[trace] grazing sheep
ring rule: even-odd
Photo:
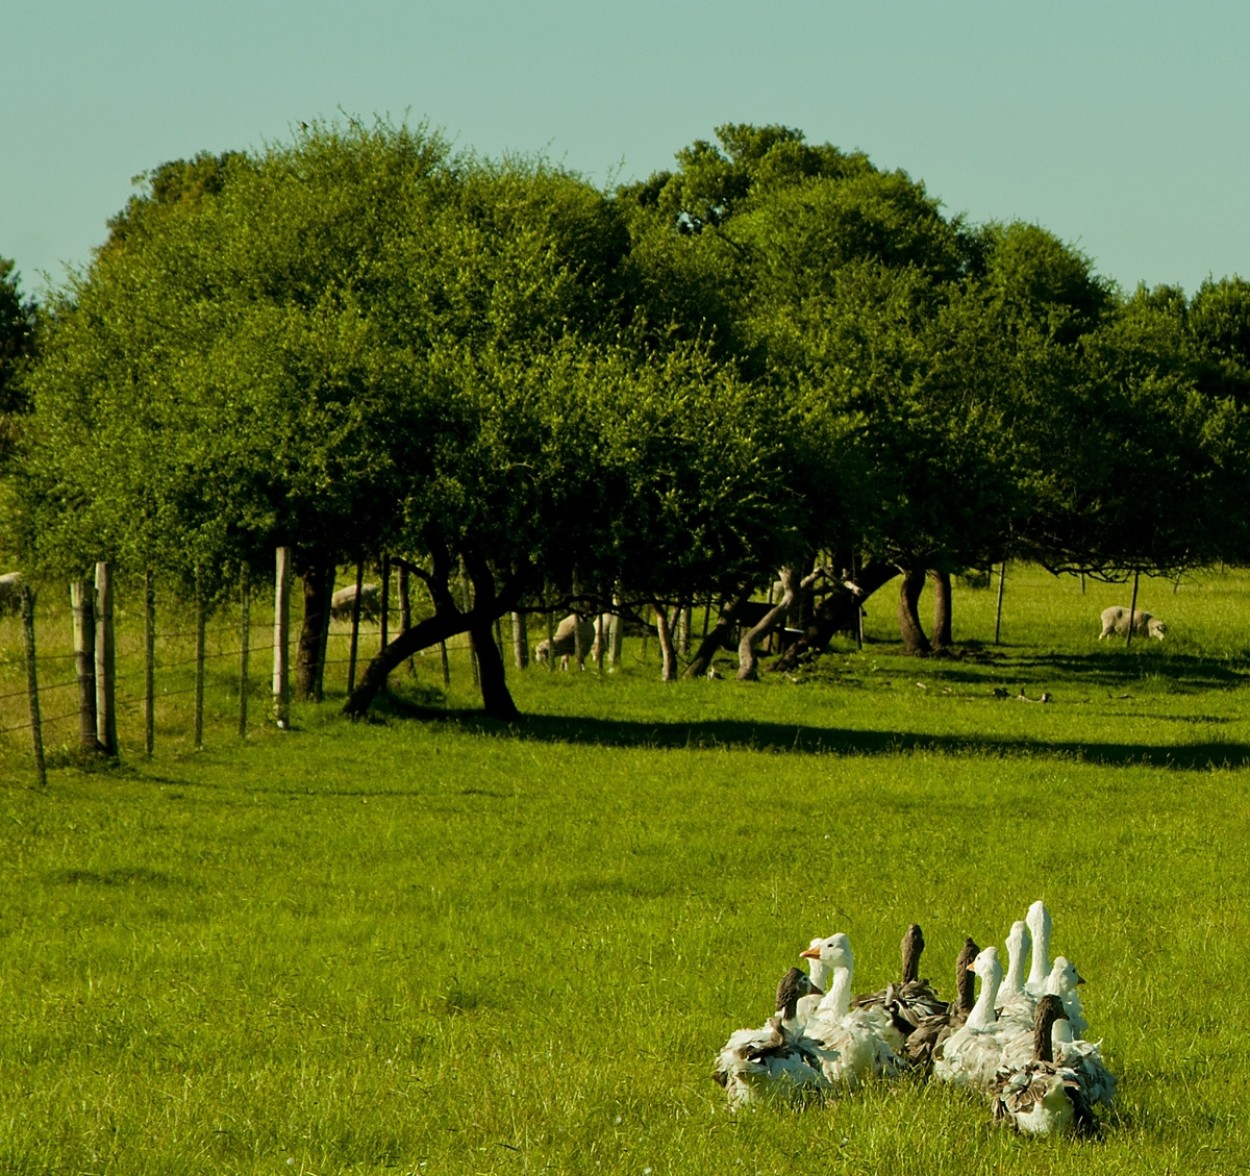
[[[10,612],[15,614],[20,611],[21,592],[24,582],[20,572],[16,571],[0,575],[0,616]]]
[[[361,585],[360,616],[375,622],[380,619],[381,607],[381,589],[377,583]],[[356,592],[354,584],[337,591],[333,594],[331,602],[331,615],[336,621],[351,621]]]
[[[1102,630],[1099,636],[1100,640],[1113,633],[1128,638],[1130,609],[1122,606],[1112,606],[1103,610],[1101,614]],[[1147,636],[1161,640],[1166,636],[1166,624],[1149,613],[1138,610],[1132,613],[1132,630],[1134,635],[1143,637]]]
[[[578,667],[584,670],[584,658],[590,652],[596,637],[596,627],[594,621],[571,614],[561,620],[555,632],[553,641],[544,638],[535,649],[534,658],[537,663],[544,663],[554,655],[560,656],[561,669],[568,669],[570,655],[577,654],[578,635],[580,630],[581,642],[581,659]]]

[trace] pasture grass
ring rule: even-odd
[[[423,661],[370,723],[349,724],[329,705],[296,707],[293,732],[259,726],[244,744],[229,736],[229,679],[214,682],[211,702],[227,716],[198,753],[169,734],[150,761],[130,751],[110,767],[58,760],[45,790],[28,789],[17,757],[6,757],[0,812],[0,1172],[12,1174],[762,1172],[931,1173],[1224,1172],[1241,1170],[1250,1060],[1242,1024],[1246,974],[1250,730],[1244,577],[1212,573],[1140,603],[1169,622],[1167,643],[1098,645],[1096,613],[1127,594],[1009,570],[1001,647],[993,645],[994,589],[956,590],[958,658],[915,660],[896,655],[885,598],[872,611],[865,651],[847,644],[790,678],[662,684],[636,642],[616,675],[532,672],[510,676],[525,722],[506,726],[480,717],[466,666],[457,667],[450,692]],[[924,969],[945,992],[963,935],[995,944],[1038,896],[1055,914],[1054,946],[1086,975],[1085,1010],[1122,1088],[1102,1141],[1026,1140],[994,1128],[981,1102],[916,1082],[887,1083],[811,1110],[729,1114],[710,1074],[714,1054],[733,1028],[763,1023],[776,981],[812,936],[844,929],[856,947],[857,989],[878,988],[894,975],[905,924],[920,921],[929,944]]]

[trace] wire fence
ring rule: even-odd
[[[95,583],[39,584],[37,595],[22,587],[20,612],[0,597],[0,784],[45,783],[47,766],[105,754],[117,758],[152,754],[157,743],[200,749],[208,741],[243,738],[265,727],[287,727],[291,687],[291,654],[303,641],[303,593],[290,593],[289,562],[279,548],[274,577],[250,580],[245,571],[233,598],[208,610],[198,600],[156,588],[152,577],[114,577],[107,564],[97,565]],[[321,655],[315,682],[303,681],[303,692],[315,700],[345,698],[389,637],[429,616],[411,608],[401,588],[396,601],[389,587],[371,586],[370,611],[346,621],[341,611],[321,620],[318,643]],[[467,632],[407,659],[391,673],[430,678],[429,685],[448,689],[454,673],[478,685],[477,665]],[[551,643],[555,629],[554,614],[533,610],[533,624]],[[523,647],[538,648],[528,632],[530,619],[522,619]],[[508,663],[502,625],[496,622],[496,638]]]
[[[100,654],[101,633],[93,650],[83,650],[80,617],[64,587],[43,583],[29,601],[29,616],[7,608],[0,616],[0,784],[45,783],[47,759],[54,764],[103,750],[118,757],[152,753],[155,743],[202,746],[207,737],[215,741],[243,737],[275,721],[274,665],[277,661],[273,593],[270,584],[242,584],[235,599],[200,617],[197,602],[154,591],[150,582],[121,580],[108,614],[112,657],[106,672]],[[360,617],[354,637],[350,622],[333,621],[324,633],[323,664],[315,689],[317,697],[345,696],[382,645],[382,618]],[[286,666],[304,620],[298,592],[282,640]],[[399,611],[392,603],[386,615],[391,636],[396,635]],[[466,636],[447,642],[451,649],[468,651]],[[446,661],[437,673],[446,678]],[[102,628],[103,615],[91,619]],[[93,612],[102,613],[98,598]]]

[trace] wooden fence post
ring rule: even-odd
[[[529,661],[528,639],[526,627],[526,618],[518,611],[513,611],[511,615],[514,664],[517,669],[523,669],[527,668]]]
[[[106,754],[116,757],[118,750],[115,703],[116,690],[115,673],[115,647],[112,579],[109,564],[103,561],[96,564],[95,577],[97,616],[96,635],[96,685],[97,739]]]
[[[355,584],[355,597],[353,601],[351,617],[351,628],[349,646],[347,692],[349,696],[354,692],[358,649],[359,626],[363,585],[364,565],[363,560],[358,560],[356,565]]]
[[[1135,625],[1136,606],[1138,597],[1139,579],[1139,572],[1135,570],[1133,580],[1133,586],[1130,606],[1128,630],[1126,640],[1126,652],[1131,646]]]
[[[154,575],[149,568],[145,573],[144,592],[145,634],[145,753],[150,759],[154,750],[155,660],[155,647],[156,635]]]
[[[246,738],[249,682],[250,628],[250,565],[245,560],[240,569],[241,622],[240,704],[238,734],[240,738]]]
[[[34,616],[34,597],[29,585],[23,583],[19,591],[26,658],[27,680],[32,737],[37,785],[45,788],[47,781],[38,692]]]
[[[288,649],[291,573],[291,548],[277,547],[275,573],[274,642],[272,687],[273,705],[273,715],[276,725],[281,729],[288,729],[290,715],[289,711],[290,699]]]
[[[201,570],[197,565],[195,577],[196,643],[195,652],[195,676],[194,745],[197,750],[203,747],[203,718],[204,702],[206,609],[203,591]]]
[[[997,597],[995,629],[994,644],[996,645],[1000,644],[1000,634],[1006,564],[1005,559],[1000,565],[1000,574]]]
[[[383,651],[387,647],[389,640],[389,607],[390,585],[390,558],[388,554],[383,554],[381,561],[381,590],[380,613],[380,647]]]
[[[95,752],[102,750],[97,735],[95,664],[96,636],[94,591],[90,581],[81,580],[70,582],[73,644],[79,693],[80,743],[81,749]]]

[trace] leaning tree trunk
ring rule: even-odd
[[[785,566],[778,572],[782,590],[781,597],[774,606],[754,627],[743,634],[739,644],[739,669],[736,676],[738,681],[754,681],[758,679],[758,658],[756,648],[759,640],[783,621],[803,591],[810,587],[825,571],[817,567],[796,586],[794,568]]]
[[[314,554],[312,564],[303,572],[304,617],[298,643],[295,690],[295,697],[300,700],[319,700],[335,568],[330,559]]]
[[[737,681],[758,681],[758,662],[757,643],[777,625],[788,613],[795,599],[794,572],[792,567],[784,567],[779,573],[782,590],[781,597],[756,625],[742,633],[738,646],[739,666],[736,676]]]
[[[862,568],[853,586],[840,584],[822,601],[805,627],[802,635],[771,663],[769,672],[781,672],[793,670],[802,658],[825,649],[834,633],[841,631],[857,631],[863,602],[897,575],[900,570],[896,565],[884,562],[871,562]]]
[[[521,716],[507,687],[503,659],[494,635],[494,621],[487,617],[475,622],[469,631],[473,650],[476,655],[479,672],[479,683],[485,713],[490,717],[504,721],[513,721]]]
[[[656,601],[653,606],[657,621],[657,636],[661,651],[661,680],[667,682],[677,680],[677,660],[672,631],[666,607]]]
[[[947,651],[952,645],[952,586],[950,573],[930,568],[928,575],[933,587],[934,595],[934,612],[932,645],[935,652]]]
[[[451,554],[432,544],[432,570],[428,572],[415,565],[409,565],[413,573],[426,582],[436,614],[401,633],[376,655],[342,709],[350,717],[363,717],[392,670],[417,652],[468,631],[478,654],[479,680],[486,714],[509,721],[519,715],[504,680],[503,663],[492,629],[497,618],[517,607],[525,586],[523,573],[514,573],[502,592],[496,592],[493,574],[484,560],[467,553],[463,565],[473,586],[473,604],[467,612],[459,609],[451,592]]]
[[[932,652],[932,647],[922,628],[919,618],[918,607],[926,576],[923,569],[914,567],[904,570],[898,601],[898,619],[904,654],[911,656],[925,656]]]
[[[748,584],[739,587],[736,595],[722,610],[715,625],[710,632],[705,635],[693,659],[687,666],[683,676],[687,678],[703,677],[711,666],[714,655],[721,649],[729,647],[732,633],[743,605],[750,600],[751,588]]]

